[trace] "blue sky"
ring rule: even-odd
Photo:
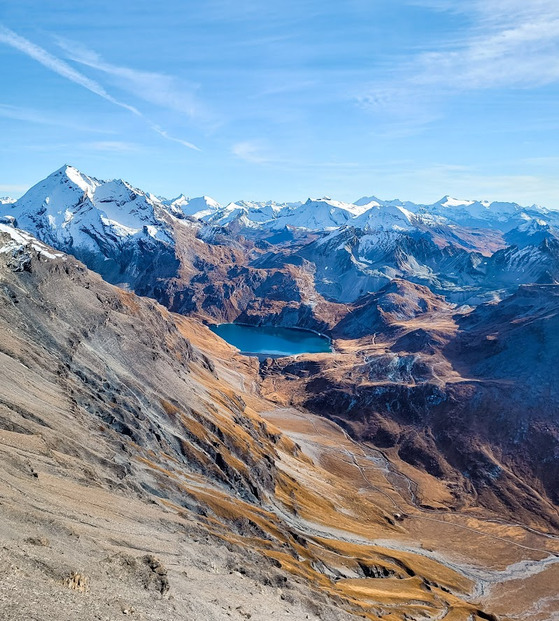
[[[559,208],[559,3],[555,0],[281,0],[194,1],[97,0],[6,0],[0,6],[0,195],[16,196],[66,162],[100,178],[121,177],[143,189],[167,196],[209,194],[221,202],[239,199],[295,200],[326,195],[350,202],[364,195],[432,202],[444,195],[535,203]]]

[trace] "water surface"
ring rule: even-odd
[[[236,324],[221,324],[210,326],[211,330],[232,345],[240,349],[242,353],[262,356],[266,355],[273,356],[288,356],[305,353],[319,353],[331,351],[331,344],[328,338],[306,330],[278,327],[260,326],[251,326]]]

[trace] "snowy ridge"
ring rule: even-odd
[[[366,211],[355,219],[354,225],[367,230],[409,230],[413,228],[417,220],[413,213],[401,206],[389,205],[375,205]]]
[[[279,230],[288,227],[312,231],[329,231],[348,225],[370,230],[384,230],[405,231],[427,227],[452,226],[489,229],[505,233],[529,221],[539,221],[547,224],[559,226],[559,212],[536,206],[524,207],[514,203],[462,200],[446,196],[430,206],[397,199],[385,201],[372,196],[362,198],[353,203],[346,203],[329,198],[309,199],[303,203],[276,204],[272,202],[262,203],[242,201],[231,203],[212,214],[202,213],[199,219],[223,226],[235,224],[236,228]]]
[[[211,197],[205,196],[193,198],[189,198],[182,194],[175,198],[170,200],[163,199],[162,202],[170,213],[176,216],[188,216],[197,219],[205,219],[209,218],[215,214],[221,209],[221,205]]]
[[[287,214],[301,206],[301,202],[295,203],[277,203],[273,201],[260,202],[239,200],[228,204],[212,217],[205,219],[213,224],[224,226],[237,220],[241,221],[249,227],[271,224],[280,217]]]
[[[491,229],[505,234],[528,222],[536,222],[538,226],[559,226],[559,212],[534,205],[526,208],[514,203],[456,199],[447,195],[430,205],[398,200],[383,200],[373,196],[365,196],[350,204],[327,197],[291,203],[261,202],[239,200],[223,206],[209,196],[190,198],[183,194],[169,200],[139,190],[122,180],[102,181],[84,174],[69,165],[63,167],[36,185],[17,201],[8,198],[0,199],[0,218],[14,220],[19,226],[48,241],[92,247],[91,236],[107,235],[115,240],[145,235],[167,243],[174,243],[166,225],[164,214],[180,219],[187,218],[220,226],[234,226],[235,230],[263,230],[278,231],[287,227],[312,231],[330,231],[348,225],[372,231],[408,231],[425,227],[452,226]]]
[[[23,231],[14,228],[8,225],[0,223],[0,235],[7,236],[9,241],[0,243],[0,254],[16,253],[26,247],[30,247],[42,254],[40,255],[51,259],[62,258],[66,255],[62,253],[54,253],[51,248],[40,242],[33,236]]]
[[[333,200],[328,197],[318,199],[309,199],[300,206],[287,210],[281,212],[270,228],[279,229],[289,226],[296,228],[315,230],[331,230],[346,225],[354,218],[362,212],[362,209],[354,205]]]
[[[98,250],[100,238],[110,245],[118,245],[134,237],[150,237],[161,242],[172,243],[172,239],[162,218],[163,208],[158,199],[134,188],[122,180],[103,181],[87,176],[70,166],[64,166],[41,182],[32,187],[25,195],[14,203],[6,206],[2,211],[3,221],[13,223],[16,227],[24,229],[44,241],[65,249],[71,247]]]

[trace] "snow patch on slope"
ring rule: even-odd
[[[192,217],[196,219],[205,219],[209,218],[215,214],[221,209],[221,205],[211,197],[205,196],[192,198],[186,197],[183,193],[174,199],[161,201],[165,205],[169,212],[176,216],[183,216]]]
[[[50,259],[61,258],[65,256],[63,253],[53,253],[51,248],[40,242],[33,236],[23,231],[14,228],[8,225],[0,223],[0,235],[7,235],[9,239],[0,245],[0,254],[5,254],[17,252],[26,247],[31,247],[45,257]]]

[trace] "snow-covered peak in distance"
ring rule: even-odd
[[[204,196],[192,198],[186,197],[183,193],[176,198],[168,200],[162,200],[162,202],[171,213],[178,216],[182,215],[192,217],[198,219],[207,219],[213,215],[221,209],[221,205],[215,200],[208,196]]]
[[[433,204],[433,207],[447,207],[451,208],[456,207],[467,207],[477,202],[473,200],[469,200],[457,199],[452,197],[447,194],[438,201]]]
[[[379,206],[385,202],[375,196],[366,197],[366,196],[355,201],[353,204],[359,207],[364,206]]]
[[[211,218],[203,218],[215,224],[223,226],[238,219],[247,224],[249,227],[261,225],[274,221],[280,216],[300,207],[302,202],[286,203],[277,203],[273,201],[252,201],[238,200],[227,205],[223,208]]]
[[[374,205],[355,219],[354,226],[368,230],[411,230],[417,223],[417,219],[413,213],[400,205]]]
[[[296,207],[282,211],[273,223],[271,228],[276,229],[284,228],[286,226],[311,230],[331,230],[351,223],[353,219],[363,213],[364,208],[356,205],[333,200],[327,196],[323,198],[317,199],[309,198],[306,202]]]
[[[16,202],[16,199],[10,198],[12,197],[0,197],[0,205],[8,205],[12,204]]]
[[[538,206],[524,207],[514,202],[464,201],[446,198],[431,205],[422,205],[419,214],[428,214],[441,217],[448,223],[470,228],[485,228],[498,230],[505,232],[514,228],[526,221],[536,219],[542,219],[550,223],[559,223],[559,213]]]
[[[517,227],[507,232],[504,236],[504,238],[508,245],[513,245],[522,248],[529,246],[539,246],[544,240],[554,238],[559,240],[559,229],[542,219],[532,219],[525,221]]]
[[[303,204],[306,206],[314,206],[322,209],[327,208],[346,211],[354,215],[359,215],[363,211],[361,206],[351,203],[335,200],[329,197],[323,197],[321,198],[310,198]]]

